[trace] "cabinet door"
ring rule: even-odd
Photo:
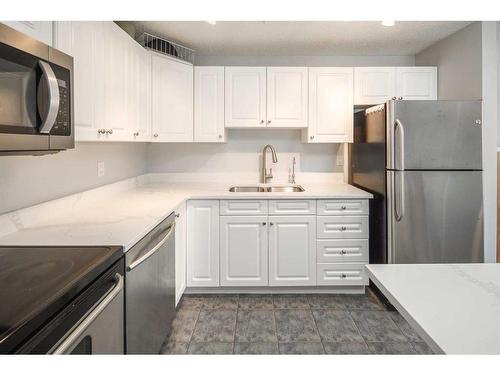
[[[396,69],[393,67],[356,67],[354,70],[354,105],[364,105],[379,104],[391,99],[396,96]]]
[[[74,69],[73,73],[74,85],[74,115],[75,137],[76,141],[94,141],[108,139],[108,134],[99,134],[98,129],[105,126],[104,111],[104,59],[104,22],[90,22],[86,21],[76,22],[55,22],[54,35],[55,47],[73,56]]]
[[[228,128],[265,127],[266,111],[266,67],[225,67],[225,126]]]
[[[396,96],[404,100],[437,100],[437,67],[396,67],[396,85],[397,89]]]
[[[109,133],[109,140],[119,141],[131,140],[131,127],[133,122],[130,115],[128,99],[129,79],[128,75],[129,69],[130,57],[128,45],[128,35],[113,22],[104,23],[104,50],[105,62],[104,66],[105,72],[104,80],[105,92],[105,122],[104,127]]]
[[[267,238],[267,216],[220,216],[220,284],[223,286],[268,286]]]
[[[274,286],[291,286],[316,285],[316,248],[315,244],[316,236],[316,220],[315,216],[274,216],[269,218],[269,285]]]
[[[151,74],[152,96],[152,125],[153,141],[164,142],[193,142],[193,66],[183,62],[175,61],[169,58],[152,53],[151,59],[152,67]]]
[[[308,67],[267,67],[267,127],[302,128],[307,127],[308,84]]]
[[[353,68],[309,68],[309,127],[303,134],[305,137],[304,141],[311,143],[333,143],[352,142],[353,126]]]
[[[194,67],[194,142],[225,142],[224,113],[224,67],[200,67]]]
[[[187,287],[219,286],[219,200],[194,200],[187,203]]]
[[[1,21],[5,24],[10,27],[44,43],[51,46],[53,45],[53,25],[52,21]]]
[[[186,204],[184,201],[176,210],[177,219],[176,217],[175,238],[175,303],[177,305],[181,298],[186,287],[186,234],[187,225]]]

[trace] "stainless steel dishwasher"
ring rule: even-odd
[[[170,330],[172,321],[175,315],[175,213],[173,213],[163,221],[126,253],[126,283],[125,287],[126,303],[126,354],[158,354],[164,341]]]

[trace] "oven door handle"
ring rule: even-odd
[[[40,133],[45,134],[49,134],[56,120],[58,114],[60,101],[59,92],[59,87],[57,79],[52,68],[49,63],[39,60],[39,64],[46,82],[47,88],[48,101],[47,106],[46,113],[39,113],[42,117],[42,124],[39,130]]]
[[[90,325],[121,291],[124,285],[123,276],[117,273],[115,276],[115,282],[113,286],[109,289],[105,296],[101,301],[84,319],[70,334],[55,350],[52,354],[62,354],[66,353],[71,346]]]
[[[176,222],[174,221],[171,225],[169,230],[162,240],[155,246],[141,257],[135,260],[128,266],[127,267],[127,272],[131,271],[132,270],[138,266],[150,257],[163,246],[163,245],[169,238],[172,234],[174,230]]]

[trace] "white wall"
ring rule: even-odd
[[[481,35],[482,30],[480,22],[475,22],[463,29],[432,45],[415,56],[415,65],[438,65],[438,98],[443,100],[478,99],[482,99],[481,73],[482,56]]]
[[[483,103],[483,194],[485,262],[495,262],[497,221],[496,213],[497,201],[497,188],[496,183],[497,175],[496,152],[498,122],[497,117],[498,94],[497,89],[497,31],[495,22],[476,22],[429,47],[415,56],[415,65],[438,65],[438,98],[443,100],[464,99],[482,99]]]
[[[195,61],[195,65],[202,65],[206,66],[215,65],[238,66],[414,66],[414,56],[196,56]]]
[[[260,156],[265,145],[270,144],[275,147],[278,158],[278,164],[272,164],[270,155],[268,155],[268,166],[278,173],[287,173],[292,157],[297,157],[297,171],[308,172],[335,172],[342,173],[342,166],[337,166],[337,154],[339,154],[339,163],[342,159],[341,144],[304,144],[300,142],[300,130],[229,130],[228,135],[229,142],[225,144],[149,144],[148,149],[148,171],[153,172],[212,172],[229,173],[234,172],[257,173],[260,167]]]
[[[77,143],[75,149],[65,151],[55,154],[40,156],[0,156],[0,214],[92,188],[141,174],[146,173],[146,144],[118,143]],[[97,161],[105,161],[105,176],[97,178]]]

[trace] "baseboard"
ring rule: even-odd
[[[312,287],[187,287],[184,294],[300,294],[365,294],[365,286],[354,286],[348,287],[344,286],[330,287],[321,287],[316,286]]]

